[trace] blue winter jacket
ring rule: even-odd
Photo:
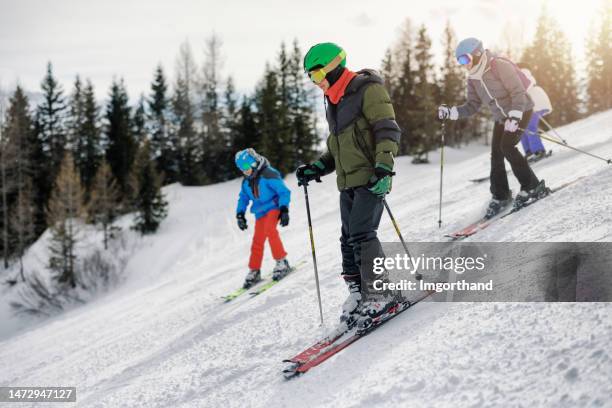
[[[263,217],[271,210],[278,209],[283,206],[289,206],[291,192],[286,186],[279,172],[275,169],[266,164],[249,177],[244,178],[239,195],[236,212],[237,213],[245,212],[250,202],[252,202],[250,211],[255,215],[256,219]]]

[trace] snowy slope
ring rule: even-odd
[[[79,406],[88,407],[184,407],[441,406],[612,406],[612,304],[532,304],[422,303],[301,378],[286,383],[280,375],[281,360],[297,353],[325,331],[319,326],[303,196],[292,175],[286,179],[292,190],[291,225],[281,233],[293,263],[304,262],[297,272],[260,297],[222,304],[219,297],[242,285],[254,219],[247,233],[237,230],[233,211],[240,180],[201,188],[167,187],[171,211],[159,234],[142,241],[127,266],[129,279],[118,290],[87,305],[41,323],[0,342],[0,386],[77,385]],[[589,177],[514,216],[502,220],[473,238],[480,241],[612,241],[612,166],[551,144],[554,156],[538,164],[535,172],[553,186],[580,176]],[[447,152],[442,231],[437,228],[438,166],[435,153],[431,164],[415,166],[406,158],[399,158],[393,192],[388,199],[407,241],[438,241],[446,233],[480,215],[489,196],[488,184],[473,185],[468,179],[488,174],[488,154],[483,145]],[[346,290],[338,276],[340,269],[338,195],[332,175],[309,189],[326,322],[335,322]],[[570,144],[606,157],[612,157],[612,110],[559,129]],[[382,241],[396,241],[395,233],[386,215],[379,230]],[[510,176],[512,188],[517,191],[516,181]],[[272,269],[269,258],[263,268]]]

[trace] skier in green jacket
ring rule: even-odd
[[[377,231],[383,210],[383,199],[390,190],[395,156],[397,154],[401,131],[395,120],[395,115],[391,100],[380,76],[373,70],[352,71],[346,68],[346,52],[335,43],[319,43],[310,48],[304,59],[304,68],[311,80],[324,92],[326,104],[326,116],[329,127],[326,152],[313,163],[300,166],[296,173],[299,183],[304,184],[335,171],[337,184],[340,194],[342,275],[348,287],[349,295],[342,308],[341,323],[351,327],[363,318],[374,318],[385,313],[396,304],[394,299],[369,296],[370,288],[362,287],[362,274],[371,273],[371,259],[362,259],[362,253],[383,255]]]

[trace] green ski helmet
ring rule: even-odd
[[[346,53],[341,47],[333,43],[320,43],[311,47],[304,57],[304,69],[310,76],[314,83],[318,83],[322,82],[326,74],[337,67],[339,65],[345,68],[346,62]]]

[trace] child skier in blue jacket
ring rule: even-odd
[[[237,152],[235,159],[236,166],[244,173],[244,178],[239,195],[236,212],[237,223],[241,230],[247,230],[247,223],[245,213],[250,203],[252,203],[250,211],[255,215],[256,220],[249,262],[249,272],[245,280],[244,288],[249,288],[262,279],[260,269],[262,264],[265,240],[268,240],[276,264],[273,270],[273,279],[278,280],[284,277],[290,270],[285,251],[276,226],[279,220],[282,227],[288,226],[289,220],[288,208],[290,201],[290,191],[286,186],[279,172],[271,166],[266,158],[260,155],[251,148]]]

